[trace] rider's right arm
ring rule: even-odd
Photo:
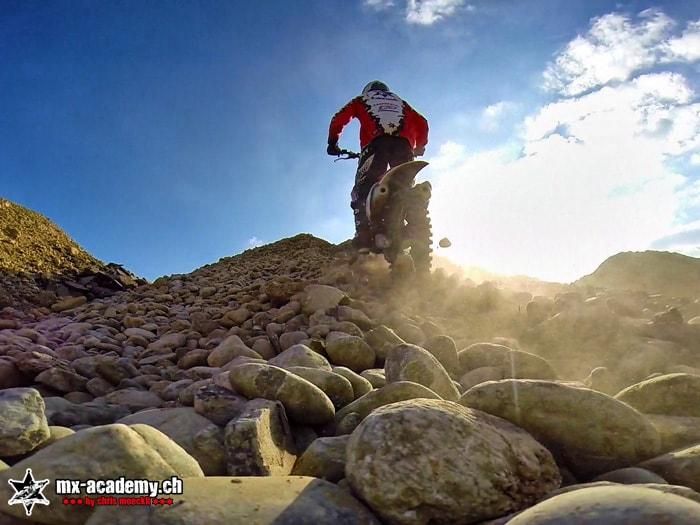
[[[353,118],[357,117],[358,113],[358,105],[360,102],[359,97],[352,100],[333,116],[329,127],[328,144],[337,144],[343,129],[350,121]]]

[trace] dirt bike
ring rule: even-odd
[[[431,186],[429,182],[415,183],[416,174],[429,163],[421,160],[413,160],[391,168],[371,187],[364,205],[369,223],[373,245],[368,251],[383,255],[392,268],[392,273],[401,275],[413,272],[427,274],[431,269],[432,237],[428,206],[431,195]],[[361,156],[357,153],[347,150],[341,150],[338,160],[357,159]]]

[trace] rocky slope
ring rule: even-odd
[[[369,256],[352,263],[345,249],[304,234],[221,260],[185,275],[173,275],[107,297],[96,298],[55,313],[46,308],[0,308],[0,459],[0,523],[27,523],[23,505],[8,505],[8,479],[21,480],[29,467],[37,478],[184,478],[184,494],[160,494],[158,504],[126,507],[64,503],[52,482],[44,492],[51,505],[35,505],[31,521],[45,524],[184,523],[339,523],[456,524],[627,523],[696,523],[700,512],[700,312],[699,301],[639,292],[600,291],[590,296],[573,286],[553,296],[537,296],[484,283],[477,286],[442,270],[420,280],[393,282],[383,261]]]
[[[642,291],[670,296],[689,297],[695,298],[700,296],[700,259],[677,253],[657,251],[645,251],[643,252],[625,252],[619,253],[605,260],[593,273],[582,278],[576,282],[577,285],[603,289],[611,289],[637,291]]]
[[[38,213],[4,199],[0,199],[0,271],[19,273],[47,273],[51,274],[77,272],[87,267],[100,265],[100,262],[88,253],[74,241],[62,230],[44,216]]]
[[[62,309],[61,300],[73,297],[95,298],[104,296],[144,282],[117,264],[105,264],[89,254],[56,225],[43,215],[0,197],[0,307],[12,305],[26,307],[31,305],[48,306],[59,304],[58,309]],[[64,304],[73,304],[77,299],[73,299]]]

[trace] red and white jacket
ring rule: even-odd
[[[354,117],[360,121],[360,143],[362,150],[374,139],[383,135],[401,136],[408,140],[412,148],[424,148],[428,141],[428,124],[425,118],[417,112],[407,103],[395,94],[387,91],[374,90],[353,99],[334,115],[330,123],[328,140],[328,144],[337,144],[343,129]]]

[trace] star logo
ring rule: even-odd
[[[27,468],[24,477],[22,481],[10,479],[8,482],[13,488],[15,493],[8,502],[9,505],[21,504],[23,505],[27,516],[31,516],[35,504],[46,505],[50,504],[49,500],[44,496],[42,492],[49,483],[49,479],[41,480],[34,480],[31,468]]]

